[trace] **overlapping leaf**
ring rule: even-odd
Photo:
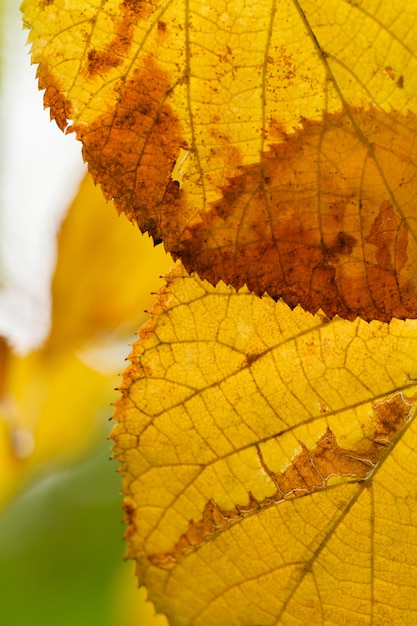
[[[169,276],[150,321],[144,326],[131,355],[115,417],[115,452],[123,473],[129,556],[136,560],[139,582],[146,585],[159,611],[167,613],[172,626],[267,626],[275,624],[358,625],[415,624],[417,614],[416,591],[417,558],[415,385],[417,340],[416,321],[354,322],[311,315],[298,308],[292,311],[285,305],[219,284],[216,288],[186,273],[180,266]]]
[[[77,132],[94,177],[108,198],[182,261],[214,285],[221,279],[239,289],[237,293],[222,282],[215,288],[179,268],[169,279],[152,319],[141,332],[116,411],[115,452],[122,464],[129,555],[137,561],[139,581],[146,584],[159,610],[166,613],[174,626],[257,626],[270,624],[414,624],[417,532],[415,502],[415,374],[416,322],[416,2],[270,0],[256,3],[163,2],[145,0],[25,0],[25,17],[46,103],[62,129]],[[282,296],[292,311],[282,302],[261,295]]]
[[[183,262],[215,285],[220,278],[239,289],[245,283],[257,294],[267,293],[315,313],[320,307],[330,316],[383,320],[417,317],[416,255],[417,5],[415,1],[276,0],[219,2],[114,0],[25,0],[23,7],[41,88],[46,88],[45,102],[61,128],[78,133],[94,178],[117,206]]]

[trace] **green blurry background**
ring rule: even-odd
[[[116,464],[109,462],[109,448],[103,428],[101,440],[89,451],[88,455],[67,468],[45,470],[31,480],[6,508],[0,519],[0,605],[1,623],[5,626],[41,625],[84,626],[128,624],[132,612],[128,596],[122,587],[129,584],[133,566],[123,562],[123,551],[121,515],[120,478],[116,472]]]

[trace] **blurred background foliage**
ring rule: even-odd
[[[135,626],[164,626],[167,622],[163,616],[155,617],[152,605],[145,602],[145,591],[137,591],[132,564],[122,560],[124,552],[120,484],[116,463],[109,460],[111,449],[107,437],[110,431],[111,404],[117,397],[118,374],[123,368],[134,334],[147,318],[145,310],[151,308],[154,298],[151,294],[163,283],[157,278],[173,264],[161,248],[154,249],[148,237],[144,237],[122,217],[118,217],[111,203],[105,203],[100,191],[86,175],[63,223],[58,238],[58,259],[52,285],[52,318],[49,336],[41,347],[24,356],[15,355],[5,339],[0,344],[0,571],[0,623],[9,626],[66,626]]]

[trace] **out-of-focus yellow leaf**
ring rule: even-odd
[[[121,357],[118,349],[116,360],[110,352],[118,342],[126,346],[153,299],[149,294],[157,276],[167,270],[172,263],[163,250],[155,252],[149,239],[139,237],[129,223],[118,219],[106,204],[100,192],[88,176],[83,182],[61,230],[58,247],[58,260],[52,288],[52,325],[50,335],[42,348],[24,357],[13,355],[5,345],[3,349],[0,404],[0,464],[3,469],[0,480],[0,504],[8,499],[15,489],[41,464],[59,458],[69,461],[85,451],[100,431],[105,416],[101,411],[113,401]],[[111,355],[106,362],[99,350]]]
[[[115,0],[24,0],[23,11],[41,88],[46,88],[45,103],[61,128],[76,132],[95,180],[101,183],[106,197],[115,199],[116,206],[184,262],[215,285],[220,278],[239,289],[245,282],[255,293],[283,297],[292,308],[299,303],[314,314],[321,307],[330,318],[336,314],[352,320],[358,315],[365,319],[417,318],[417,243],[415,217],[417,141],[417,0],[361,0],[280,0],[199,2]]]
[[[152,305],[154,299],[151,293],[155,288],[155,280],[169,269],[173,262],[160,247],[154,248],[150,239],[139,237],[136,228],[124,220],[117,219],[110,203],[106,203],[100,191],[93,183],[90,175],[86,175],[60,232],[58,262],[52,285],[53,311],[52,326],[46,349],[56,352],[65,348],[75,349],[85,342],[100,341],[105,334],[118,332],[132,335],[145,318],[144,310]]]
[[[25,478],[31,475],[44,462],[59,459],[69,462],[86,451],[102,429],[104,417],[103,409],[115,398],[112,392],[112,381],[116,382],[116,372],[104,374],[88,366],[73,352],[69,350],[47,359],[42,351],[37,351],[25,357],[11,355],[6,380],[5,391],[0,405],[1,443],[2,450],[0,463],[7,471],[3,475],[4,481],[0,486],[0,504],[4,503]]]
[[[130,357],[115,415],[114,450],[123,474],[129,558],[135,559],[139,582],[146,585],[157,610],[167,614],[172,626],[335,625],[415,625],[417,617],[416,575],[417,571],[417,481],[416,384],[417,322],[393,320],[389,325],[380,322],[348,321],[304,312],[268,298],[260,299],[244,290],[238,293],[221,283],[215,288],[178,267],[170,274],[151,318],[141,331]]]

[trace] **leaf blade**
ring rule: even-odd
[[[416,3],[313,2],[263,0],[254,8],[234,1],[226,6],[175,2],[148,3],[116,0],[44,4],[44,0],[28,0],[23,4],[27,22],[31,27],[32,59],[39,64],[39,86],[46,89],[45,102],[62,128],[75,132],[83,142],[85,159],[107,198],[114,198],[117,208],[160,242],[189,269],[215,284],[221,279],[239,289],[245,283],[256,293],[282,297],[291,306],[301,305],[314,314],[321,308],[331,317],[374,319],[417,318],[415,267],[417,249],[414,211],[417,117]]]
[[[416,510],[410,499],[416,482],[413,467],[415,431],[415,384],[408,378],[414,366],[415,322],[367,323],[313,317],[298,308],[291,312],[286,306],[220,285],[215,288],[185,273],[180,265],[169,277],[151,321],[144,328],[132,354],[115,415],[114,448],[124,479],[128,555],[135,560],[140,584],[145,584],[159,611],[166,612],[173,625],[280,624],[294,623],[335,624],[348,619],[355,624],[397,622],[402,601],[408,600],[400,619],[412,625],[417,608],[410,596],[413,587],[417,533],[411,518]],[[397,602],[394,581],[397,572],[402,581],[402,600]],[[406,572],[403,566],[407,541],[410,567]],[[204,328],[202,339],[198,340],[198,327]],[[202,321],[214,317],[210,328]]]

